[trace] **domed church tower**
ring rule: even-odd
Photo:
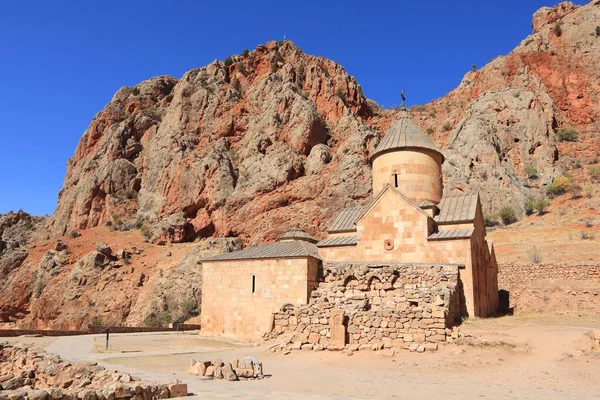
[[[392,124],[390,128],[377,147],[371,157],[373,181],[373,195],[375,196],[389,184],[394,187],[416,204],[421,201],[428,201],[438,205],[441,199],[443,190],[442,165],[444,158],[441,152],[428,136],[418,126],[406,109],[402,109],[398,117]]]

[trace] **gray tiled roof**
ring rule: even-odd
[[[294,239],[303,240],[313,243],[316,243],[318,240],[313,237],[303,230],[298,228],[296,228],[287,231],[277,238],[277,241],[284,240]]]
[[[288,241],[276,242],[232,252],[221,254],[204,259],[203,261],[245,260],[250,259],[288,258],[303,257],[310,257],[320,259],[317,247],[315,244],[300,240]]]
[[[356,227],[355,223],[358,218],[368,206],[357,206],[343,209],[339,212],[330,224],[328,228],[328,232],[333,233],[337,232],[341,232],[356,231]]]
[[[430,201],[426,200],[423,200],[418,203],[417,202],[417,206],[421,208],[425,208],[436,207],[436,204]]]
[[[437,223],[441,224],[450,223],[469,222],[474,220],[476,213],[478,201],[478,193],[465,193],[463,194],[459,194],[444,196],[439,205],[440,213],[434,218]]]
[[[319,247],[345,246],[356,245],[357,243],[357,236],[346,236],[344,237],[334,237],[325,239],[317,243],[318,248]]]
[[[401,110],[396,120],[392,123],[390,128],[377,147],[371,157],[373,159],[379,155],[393,150],[405,148],[423,148],[435,151],[441,155],[443,161],[443,155],[439,149],[428,136],[418,126],[410,114],[405,110]]]
[[[440,240],[455,239],[470,238],[474,231],[473,227],[468,229],[452,230],[436,232],[428,237],[429,240]]]

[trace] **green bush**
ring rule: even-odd
[[[245,66],[242,62],[238,62],[236,65],[238,71],[244,75],[245,76],[249,75],[248,74],[248,72],[245,67]]]
[[[585,188],[585,195],[588,199],[593,197],[594,191],[594,189],[592,185],[586,185]]]
[[[434,134],[434,130],[431,128],[427,128],[426,133],[429,135]]]
[[[76,238],[82,235],[78,232],[74,230],[72,230],[69,234],[70,237],[72,238]]]
[[[526,200],[524,206],[526,215],[532,215],[536,210],[539,215],[543,215],[547,209],[550,205],[550,201],[545,198],[534,198]]]
[[[247,57],[249,55],[249,51],[247,48],[243,50],[242,55],[242,56]]]
[[[98,316],[95,316],[92,318],[91,325],[96,326],[102,326],[103,324],[102,318]]]
[[[578,130],[571,126],[565,126],[560,128],[559,128],[556,133],[557,136],[559,140],[563,142],[567,141],[571,141],[572,142],[577,140],[578,136]]]
[[[140,91],[139,88],[135,87],[133,88],[131,93],[135,96],[139,95]]]
[[[548,199],[544,198],[539,198],[534,200],[534,207],[538,213],[538,215],[543,215],[546,211],[549,206],[550,206],[550,202]]]
[[[167,311],[160,314],[157,314],[153,312],[147,315],[145,319],[143,324],[148,327],[164,327],[169,325],[172,321],[171,314]]]
[[[567,190],[570,195],[571,193],[572,199],[576,199],[581,197],[582,189],[583,191],[582,186],[576,183],[571,183],[568,188]]]
[[[561,36],[563,32],[562,33],[562,28],[560,22],[557,22],[555,25],[553,30],[556,36],[560,37]]]
[[[600,165],[591,165],[587,167],[591,178],[594,180],[600,180]]]
[[[570,178],[565,176],[561,176],[556,178],[555,178],[553,182],[546,187],[546,195],[551,198],[561,195],[567,192],[572,183]]]
[[[538,177],[538,171],[536,167],[532,166],[529,166],[525,167],[525,172],[527,175],[529,179],[537,179]]]
[[[275,59],[273,59],[271,63],[271,72],[273,73],[277,72],[278,68],[278,61]]]
[[[535,199],[527,199],[524,204],[525,214],[528,216],[533,214],[535,210]]]
[[[542,260],[542,255],[540,251],[537,247],[534,246],[533,248],[528,251],[528,255],[533,263],[535,264],[539,264]]]
[[[511,224],[517,221],[516,213],[514,209],[515,208],[513,208],[509,206],[504,206],[500,211],[499,215],[504,224],[507,225]]]
[[[600,26],[596,26],[595,30],[596,36],[600,36]]]
[[[199,314],[198,306],[198,302],[195,300],[184,300],[180,305],[181,308],[187,320],[190,317],[195,316]]]
[[[224,62],[225,66],[228,67],[232,65],[233,64],[233,60],[232,57],[227,57]]]

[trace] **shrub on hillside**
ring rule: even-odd
[[[514,209],[510,206],[504,206],[500,211],[499,215],[504,224],[507,225],[511,224],[517,221],[516,213]]]
[[[557,136],[559,140],[563,142],[568,141],[576,141],[578,137],[578,130],[571,126],[565,126],[560,128],[559,128],[556,133]]]
[[[582,190],[582,186],[576,183],[571,183],[568,188],[567,191],[570,195],[571,194],[572,199],[576,199],[581,197]]]
[[[591,178],[594,180],[600,180],[600,165],[591,165],[587,167]]]
[[[527,175],[529,179],[537,179],[538,177],[538,171],[536,167],[534,166],[529,166],[525,167],[525,172]]]
[[[555,25],[553,30],[556,36],[560,37],[562,34],[563,33],[561,24],[559,23],[561,22],[557,22]]]
[[[533,263],[535,264],[539,264],[542,260],[542,255],[540,251],[537,247],[534,247],[528,251],[528,255]]]
[[[534,198],[526,200],[524,206],[526,215],[532,215],[536,210],[539,215],[543,215],[546,211],[550,204],[549,200],[545,198]]]
[[[556,177],[553,182],[546,187],[546,195],[551,198],[561,195],[567,192],[571,183],[571,178],[564,176]]]

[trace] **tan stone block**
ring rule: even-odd
[[[416,342],[425,342],[425,334],[423,333],[414,333],[413,336],[413,341]]]

